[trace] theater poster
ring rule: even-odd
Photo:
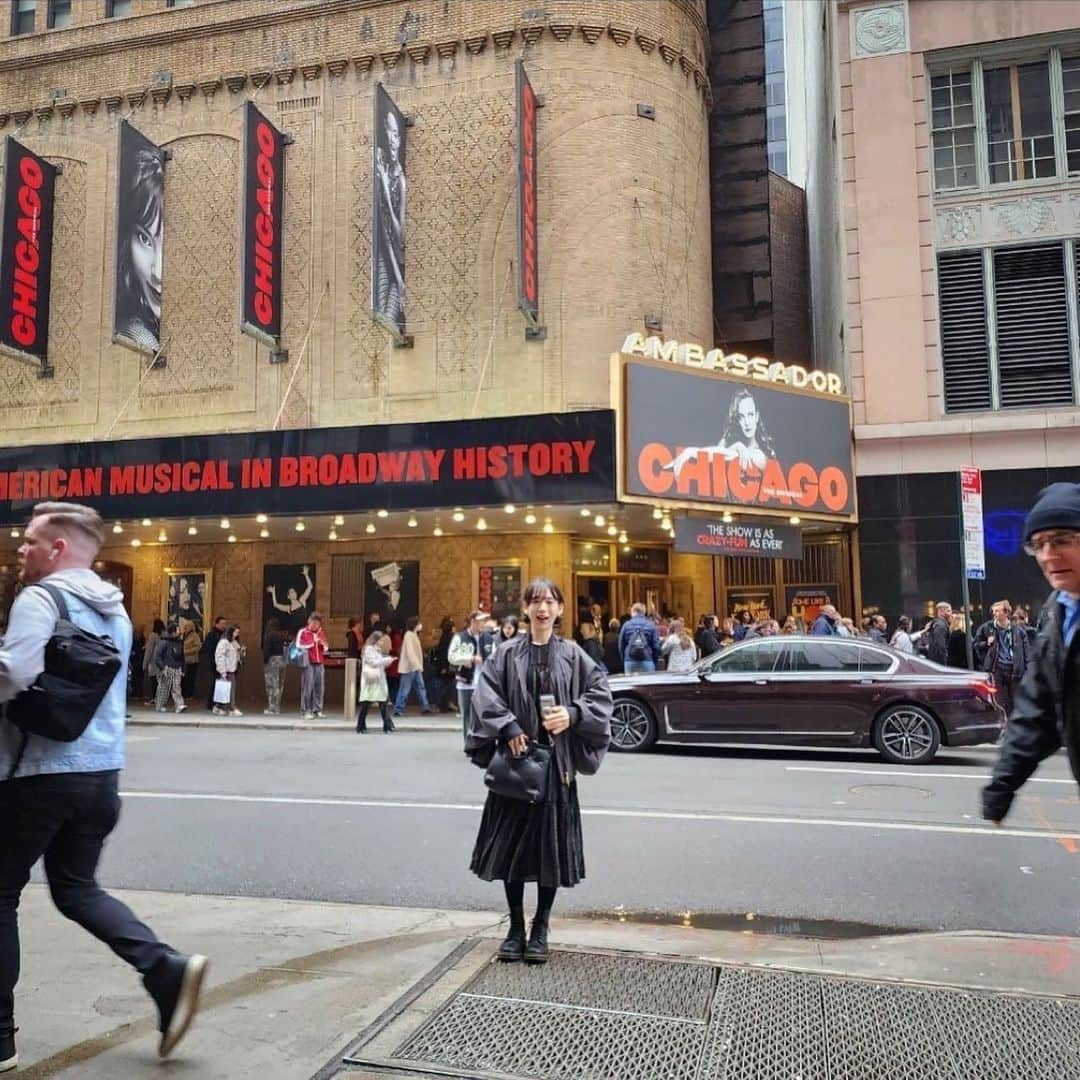
[[[262,627],[264,631],[271,619],[277,620],[279,626],[291,635],[305,626],[310,615],[316,610],[316,567],[313,563],[305,564],[265,564],[263,570]]]
[[[736,378],[663,361],[633,359],[622,361],[624,404],[624,487],[627,495],[692,504],[743,506],[786,515],[810,514],[846,520],[854,516],[855,500],[849,403],[847,398],[777,387],[764,381]]]
[[[406,321],[405,248],[406,181],[406,130],[403,115],[380,84],[376,83],[374,99],[372,262],[372,309],[375,319],[399,339],[404,338]]]
[[[536,327],[539,322],[538,219],[537,184],[537,99],[520,59],[516,63],[517,167],[518,255],[518,305],[530,326]]]
[[[115,273],[114,340],[150,354],[158,353],[161,346],[162,261],[165,151],[151,142],[126,120],[119,123],[117,179],[117,239]]]
[[[367,561],[364,565],[364,609],[365,627],[385,630],[388,626],[404,632],[406,621],[411,617],[419,614],[419,575],[420,565],[418,561],[385,560],[377,562]],[[378,622],[372,620],[372,615],[378,615]]]
[[[273,348],[279,343],[281,333],[283,196],[284,186],[284,136],[251,101],[245,104],[243,207],[243,277],[241,326],[243,331]]]
[[[41,361],[46,359],[48,347],[50,293],[56,168],[9,136],[6,147],[3,199],[3,230],[0,242],[0,344]]]

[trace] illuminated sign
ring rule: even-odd
[[[750,357],[740,353],[725,353],[719,348],[706,349],[698,344],[666,341],[654,336],[647,338],[639,333],[631,333],[626,337],[621,350],[623,354],[661,360],[737,378],[744,378],[837,396],[843,395],[843,384],[839,375],[805,368],[799,365],[788,365],[759,356]]]

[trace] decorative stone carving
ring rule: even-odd
[[[108,113],[115,113],[119,108],[123,100],[123,95],[119,92],[113,91],[102,95],[102,100],[106,106]]]
[[[287,85],[292,83],[295,77],[296,69],[293,67],[284,66],[277,69],[273,73],[275,81],[280,85]]]
[[[375,58],[374,54],[367,54],[354,57],[353,62],[356,71],[360,74],[366,74],[371,71]]]
[[[574,25],[569,23],[551,23],[549,29],[557,41],[564,42],[568,40],[574,29]]]
[[[898,0],[894,2],[853,9],[850,13],[851,29],[851,54],[853,59],[895,54],[909,51],[908,17],[907,0]]]
[[[404,54],[404,48],[399,49],[380,53],[379,56],[385,68],[390,69],[394,69]]]
[[[531,25],[523,27],[521,31],[522,37],[526,45],[532,45],[539,41],[543,34],[545,28],[541,25]]]
[[[326,68],[329,75],[334,78],[340,77],[346,72],[349,62],[347,58],[336,58],[326,61]]]
[[[596,24],[581,24],[580,31],[583,39],[590,44],[595,44],[603,34],[605,30],[605,26]]]
[[[174,88],[179,98],[182,103],[186,102],[192,97],[195,90],[195,84],[188,82],[175,84]]]
[[[658,43],[658,39],[644,33],[640,30],[635,30],[635,39],[643,53],[650,54],[654,51]]]
[[[411,43],[406,46],[406,50],[411,60],[415,63],[426,63],[430,55],[432,45],[423,43]]]
[[[435,49],[439,57],[445,59],[451,59],[456,55],[460,42],[455,38],[454,40],[446,40],[435,43]]]
[[[246,72],[229,72],[224,75],[224,82],[230,93],[237,93],[243,89],[246,84],[248,76]],[[179,94],[179,87],[177,87],[178,92]]]
[[[608,29],[608,34],[617,45],[621,47],[626,45],[630,39],[631,35],[630,29],[625,27],[609,24]]]
[[[1027,197],[1012,201],[994,205],[991,210],[997,226],[1012,237],[1026,237],[1056,230],[1057,223],[1054,211],[1056,199]]]
[[[477,55],[483,51],[487,42],[487,34],[474,36],[466,37],[464,41],[467,52],[472,55]]]
[[[516,35],[516,31],[512,28],[492,32],[491,36],[496,49],[505,49],[510,47]]]
[[[62,117],[69,118],[73,115],[77,106],[77,102],[74,98],[67,97],[57,100],[56,106]]]
[[[323,64],[321,61],[312,61],[300,65],[300,71],[305,82],[316,79],[322,74]]]
[[[212,100],[222,84],[221,80],[218,76],[200,78],[198,85],[204,96],[208,100]]]
[[[150,88],[150,95],[155,105],[158,106],[164,105],[168,100],[173,89],[170,82],[165,84],[156,84]]]
[[[693,64],[690,58],[685,53],[679,54],[679,64],[685,76],[690,76],[693,70]]]
[[[252,72],[250,76],[252,86],[256,89],[261,89],[268,85],[272,77],[272,73],[266,69],[262,71]]]
[[[661,40],[658,46],[661,56],[667,64],[672,65],[678,56],[677,50],[673,47],[667,44]]]
[[[97,111],[101,99],[96,97],[81,98],[79,104],[84,114],[92,117]]]
[[[36,105],[33,110],[39,121],[44,122],[51,118],[54,110],[54,102],[50,100]]]
[[[978,208],[971,206],[941,208],[937,213],[937,229],[940,243],[944,245],[963,244],[975,240],[980,231],[978,219]]]
[[[144,102],[147,95],[147,87],[137,87],[125,91],[125,96],[129,106],[133,110],[139,108]]]
[[[0,129],[5,128],[10,120],[10,114],[5,112],[0,114]]]
[[[707,84],[707,78],[704,72],[700,68],[695,66],[693,69],[693,77],[696,89],[700,90]]]

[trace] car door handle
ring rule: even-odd
[[[755,685],[762,685],[760,686],[768,685],[768,681],[764,679],[753,679]]]
[[[876,680],[867,678],[869,679],[863,679],[859,680],[859,685],[874,685]]]

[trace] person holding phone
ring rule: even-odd
[[[498,954],[501,960],[543,964],[548,958],[548,922],[558,887],[572,887],[586,877],[576,774],[594,775],[604,758],[610,739],[612,697],[602,668],[573,642],[558,637],[553,630],[565,607],[562,591],[548,578],[536,578],[522,595],[529,631],[500,646],[479,670],[464,748],[474,763],[486,769],[497,747],[505,747],[516,757],[526,754],[532,742],[551,748],[544,798],[538,802],[521,801],[489,791],[471,861],[471,870],[484,881],[503,880],[511,926]],[[537,882],[537,910],[527,941],[525,936],[524,883]]]

